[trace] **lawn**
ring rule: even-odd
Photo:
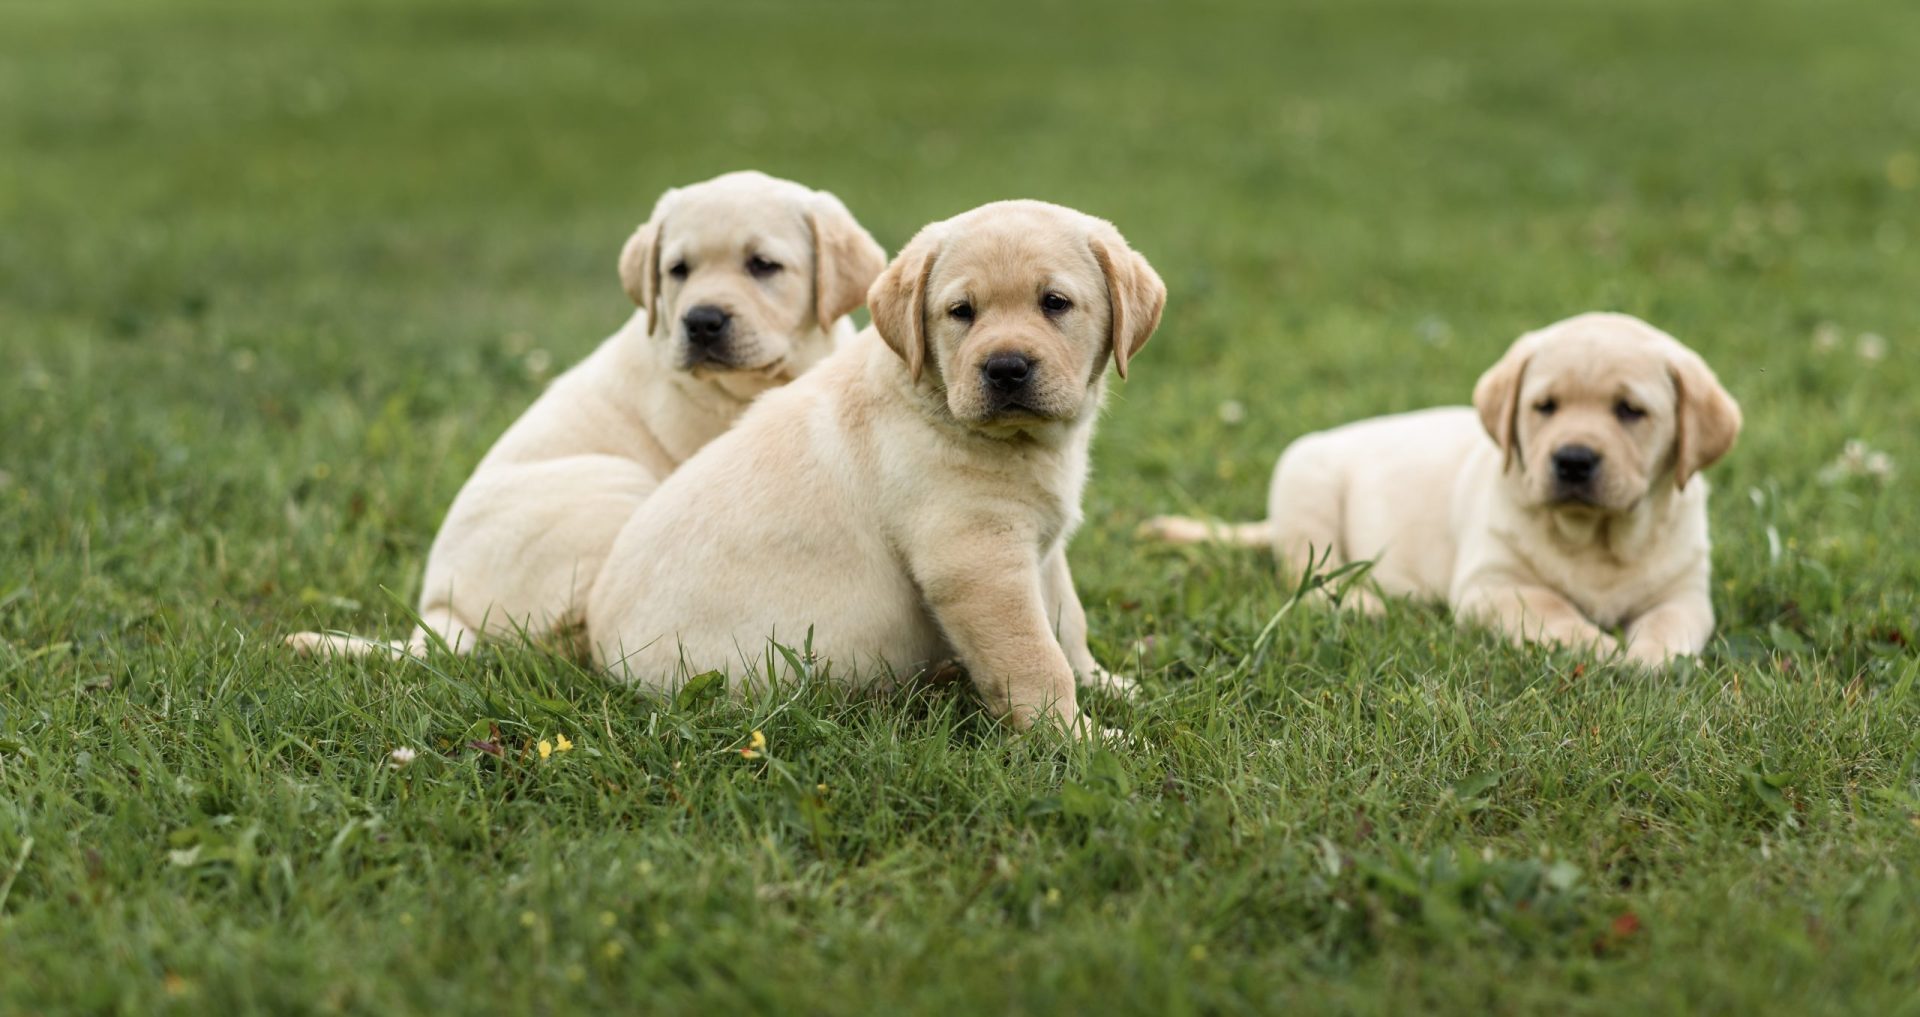
[[[1907,3],[1451,2],[957,4],[660,2],[0,0],[0,1012],[1077,1013],[1920,1012],[1920,260],[1920,7]],[[1114,219],[1169,284],[1167,318],[1109,404],[1073,562],[1100,657],[1143,683],[1141,700],[1092,704],[1134,741],[1104,749],[1006,733],[954,688],[859,701],[829,687],[786,688],[750,700],[639,697],[538,649],[499,646],[470,659],[333,664],[289,658],[278,638],[315,626],[400,635],[438,518],[481,453],[554,374],[596,344],[630,310],[613,271],[618,247],[664,187],[748,165],[834,190],[892,251],[923,223],[999,197],[1045,197]],[[1661,674],[1503,643],[1414,604],[1377,621],[1283,608],[1288,594],[1258,554],[1143,547],[1132,528],[1158,511],[1257,516],[1273,459],[1290,437],[1359,416],[1459,401],[1518,332],[1590,307],[1636,312],[1700,349],[1744,404],[1748,429],[1711,478],[1719,636],[1701,661]]]

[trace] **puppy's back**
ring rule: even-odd
[[[1321,555],[1332,549],[1335,562],[1374,560],[1373,577],[1388,594],[1443,598],[1449,585],[1455,552],[1455,491],[1464,471],[1485,469],[1476,459],[1493,451],[1475,412],[1469,407],[1444,407],[1367,419],[1302,437],[1289,446],[1277,464],[1268,504],[1276,550],[1298,569],[1310,548]]]

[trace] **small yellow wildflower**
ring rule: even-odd
[[[574,747],[574,743],[563,734],[557,733],[555,737],[555,747],[557,751],[562,752],[570,751]]]
[[[767,740],[762,730],[756,729],[751,732],[749,747],[741,749],[741,756],[750,759],[757,758],[765,751],[767,744]]]
[[[537,745],[538,754],[542,760],[548,759],[552,755],[553,749],[553,745],[551,741],[543,739]]]
[[[624,945],[617,941],[608,941],[603,948],[603,954],[608,961],[616,960],[624,953]]]
[[[599,915],[600,924],[606,928],[612,928],[617,922],[617,916],[611,911],[604,911]]]

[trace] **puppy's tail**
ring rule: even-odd
[[[1138,537],[1177,544],[1216,543],[1247,547],[1271,548],[1273,544],[1272,527],[1269,521],[1233,523],[1218,522],[1180,516],[1159,516],[1148,520],[1138,528]]]
[[[350,659],[372,656],[385,656],[396,659],[412,656],[424,656],[425,642],[380,641],[342,633],[320,632],[300,632],[285,637],[285,644],[301,656]]]

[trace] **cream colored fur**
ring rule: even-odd
[[[490,450],[458,494],[429,552],[419,605],[422,624],[406,642],[389,643],[336,633],[298,633],[287,641],[298,650],[323,654],[420,653],[437,641],[464,653],[480,639],[522,632],[536,636],[577,631],[585,596],[621,527],[666,475],[728,428],[755,398],[806,371],[854,333],[846,315],[858,307],[885,262],[884,252],[832,195],[754,172],[739,172],[667,192],[619,258],[622,283],[640,309],[586,360],[560,376]],[[692,343],[683,315],[694,306],[720,307],[733,317],[724,343]]]
[[[1177,542],[1216,540],[1271,546],[1295,575],[1316,555],[1331,555],[1331,564],[1371,559],[1371,578],[1385,594],[1447,600],[1459,617],[1493,625],[1515,637],[1615,652],[1620,642],[1603,629],[1624,626],[1626,655],[1650,666],[1700,652],[1713,632],[1706,483],[1693,475],[1729,451],[1741,425],[1740,409],[1701,358],[1669,335],[1631,316],[1593,312],[1524,335],[1476,385],[1474,407],[1434,409],[1369,420],[1300,438],[1285,451],[1275,470],[1266,523],[1220,526],[1178,517],[1160,517],[1142,528],[1149,535]],[[1593,448],[1602,458],[1591,489],[1572,501],[1554,479],[1553,452],[1575,445]],[[1380,602],[1362,589],[1351,602],[1374,611]]]
[[[838,678],[856,684],[913,677],[957,657],[991,711],[1021,728],[1043,717],[1078,727],[1075,679],[1115,683],[1088,651],[1085,621],[1064,553],[1078,521],[1091,437],[1105,391],[1104,362],[1123,368],[1156,328],[1166,293],[1158,277],[1108,223],[1059,206],[1023,201],[991,204],[923,229],[874,285],[868,298],[875,324],[798,382],[757,402],[735,428],[691,459],[646,501],[620,535],[588,601],[587,628],[597,659],[619,677],[660,689],[710,668],[727,670],[737,684],[772,662],[769,639],[797,649],[807,642]],[[1015,394],[995,393],[982,368],[994,355],[1030,357],[1031,380]]]

